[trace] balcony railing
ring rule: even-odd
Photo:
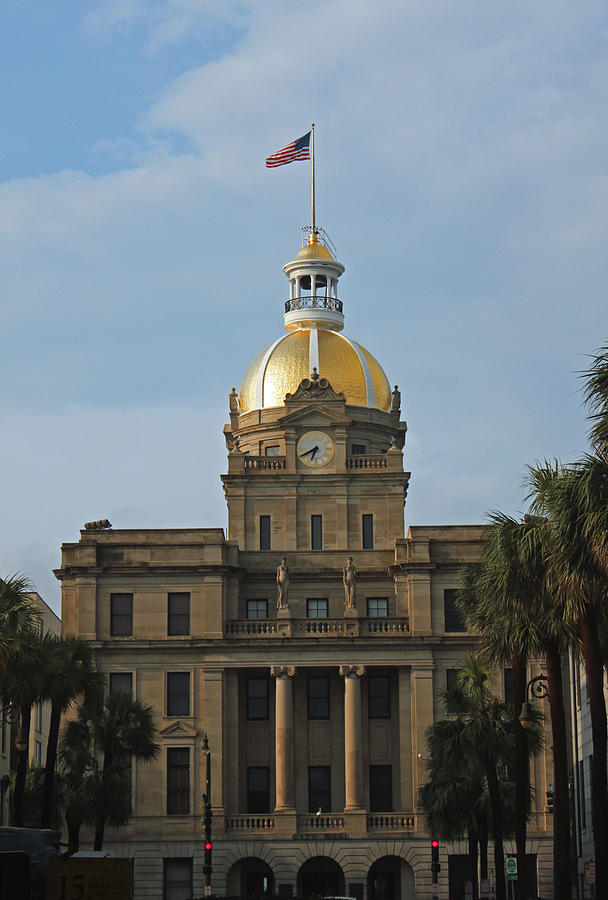
[[[274,818],[269,815],[239,815],[226,818],[226,830],[247,832],[256,831],[262,831],[269,832],[274,829]]]
[[[344,815],[335,813],[322,813],[318,814],[297,815],[297,829],[299,833],[305,832],[328,831],[340,832],[344,830]]]
[[[316,295],[302,296],[290,299],[285,302],[285,314],[297,310],[317,309],[343,313],[343,302],[336,298]]]
[[[376,834],[408,831],[413,833],[417,828],[417,815],[409,813],[367,813],[367,830]],[[345,829],[345,817],[343,813],[297,814],[297,830],[299,834],[344,833]],[[241,833],[272,833],[275,827],[275,820],[272,814],[241,814],[226,817],[225,822],[226,831]]]
[[[357,620],[340,618],[298,619],[291,619],[291,636],[299,638],[338,638],[352,635],[351,628],[354,621],[358,622],[360,636],[372,638],[379,636],[400,636],[409,633],[409,624],[406,618],[361,618]],[[226,621],[225,632],[227,637],[241,638],[246,637],[254,638],[285,637],[285,631],[279,626],[286,620],[270,619],[237,619]]]
[[[416,816],[399,813],[377,813],[368,815],[367,822],[368,831],[401,831],[405,830],[412,831],[416,830]]]
[[[381,454],[371,455],[355,455],[346,458],[346,469],[357,469],[361,470],[366,469],[387,469],[387,459],[386,454]]]
[[[250,471],[268,471],[285,470],[287,466],[287,461],[285,456],[253,456],[249,454],[245,454],[244,459],[245,470]]]

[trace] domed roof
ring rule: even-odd
[[[335,392],[343,392],[349,404],[389,410],[391,402],[391,391],[387,377],[377,360],[361,345],[336,332],[313,327],[300,329],[284,335],[260,353],[250,365],[243,379],[239,393],[240,406],[242,411],[283,405],[286,393],[294,393],[303,378],[309,378],[314,366],[321,377],[327,378]]]
[[[309,260],[318,259],[333,260],[333,256],[327,247],[317,242],[304,245],[299,251],[296,256],[296,260]]]

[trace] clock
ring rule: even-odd
[[[302,463],[313,468],[318,468],[327,464],[334,457],[334,444],[331,438],[325,433],[321,431],[310,431],[301,436],[297,444],[297,456]]]

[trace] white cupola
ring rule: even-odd
[[[344,273],[344,266],[335,260],[335,249],[323,229],[308,227],[304,229],[304,242],[295,259],[282,267],[289,281],[290,288],[289,299],[285,304],[284,324],[287,331],[291,332],[303,328],[320,328],[332,331],[341,331],[344,326],[343,306],[337,295],[338,278]]]

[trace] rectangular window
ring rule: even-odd
[[[123,692],[132,697],[132,672],[114,672],[109,674],[109,689],[110,693]]]
[[[111,602],[111,623],[110,632],[111,636],[132,636],[133,630],[132,626],[133,618],[133,595],[125,593],[111,594],[110,600]]]
[[[38,617],[36,623],[36,628],[38,636],[41,637],[43,636],[44,628],[44,624],[43,619],[42,617]]]
[[[3,755],[5,755],[7,747],[6,735],[7,723],[3,719],[0,729],[0,733],[1,745],[0,749]],[[0,819],[1,822],[1,816]]]
[[[40,767],[42,766],[42,743],[36,739],[34,747],[34,762],[35,766]]]
[[[186,592],[170,592],[168,595],[168,619],[167,630],[169,636],[185,636],[190,634],[190,593]]]
[[[274,445],[270,446],[265,446],[264,451],[265,456],[270,457],[275,457],[280,455],[280,445]]]
[[[368,680],[368,714],[370,719],[379,719],[390,718],[390,680],[389,676],[379,675],[374,676],[370,676]]]
[[[308,702],[308,719],[329,719],[330,715],[330,706],[329,681],[328,677],[309,677],[307,680]]]
[[[247,600],[247,619],[264,619],[268,618],[268,600],[264,599]]]
[[[326,813],[331,812],[331,770],[329,766],[310,766],[308,771],[309,775],[309,812],[314,813]]]
[[[362,514],[362,549],[373,549],[373,514]]]
[[[458,696],[453,696],[458,687],[458,680],[460,669],[450,668],[446,670],[446,711],[452,715],[463,711]]]
[[[513,672],[512,668],[504,668],[503,675],[504,702],[508,704],[514,704],[514,695]]]
[[[389,812],[393,811],[392,791],[392,767],[389,765],[371,765],[369,769],[370,797],[370,812]]]
[[[367,598],[367,613],[368,617],[388,617],[388,598],[384,597],[379,598]]]
[[[190,672],[167,672],[167,716],[190,716]]]
[[[268,515],[261,515],[259,518],[260,540],[260,550],[271,550],[271,517]]]
[[[190,752],[188,748],[168,748],[167,753],[167,815],[188,815],[190,811]]]
[[[366,445],[360,444],[354,444],[354,442],[351,446],[351,455],[364,455],[367,453],[367,449]]]
[[[192,900],[193,894],[193,869],[192,858],[172,858],[163,860],[163,900]]]
[[[311,599],[307,599],[307,618],[328,618],[328,598],[313,598]]]
[[[322,515],[311,515],[311,549],[316,550],[322,550]]]
[[[247,809],[248,813],[268,813],[270,809],[269,780],[269,767],[248,767],[247,772]]]
[[[455,606],[458,593],[457,589],[444,589],[444,624],[446,632],[466,632],[466,627],[460,612]]]
[[[41,734],[42,730],[42,703],[40,700],[35,702],[35,731]]]
[[[259,677],[252,677],[247,679],[247,718],[250,720],[267,720],[269,716],[269,701],[268,679]]]
[[[586,805],[586,795],[584,758],[578,761],[580,786],[579,790],[580,804],[580,813],[582,828],[581,830],[587,830]]]

